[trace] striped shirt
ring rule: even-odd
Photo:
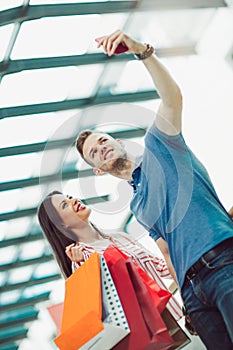
[[[124,254],[128,256],[141,268],[163,289],[168,290],[162,279],[163,278],[172,278],[169,272],[166,264],[163,259],[152,255],[143,245],[136,241],[131,239],[128,235],[121,233],[116,233],[111,236],[98,242],[99,244],[88,245],[84,243],[80,242],[79,243],[80,246],[84,247],[83,252],[85,262],[95,251],[103,255],[105,249],[110,245],[113,245],[120,249]],[[181,307],[180,305],[173,295],[172,295],[167,305],[167,308],[175,319],[178,320],[183,316]],[[72,261],[72,270],[74,271],[81,265]]]

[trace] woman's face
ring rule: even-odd
[[[55,194],[57,195],[53,195],[51,199],[52,203],[62,220],[64,225],[70,228],[77,228],[80,223],[84,221],[87,222],[91,212],[91,209],[84,205],[79,199],[73,198],[70,196],[65,196],[62,194]]]

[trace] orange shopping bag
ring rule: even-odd
[[[104,327],[101,320],[102,314],[101,287],[100,266],[100,261],[98,253],[94,253],[87,261],[66,280],[65,284],[65,296],[62,320],[61,333],[54,341],[61,350],[76,350],[100,332]]]
[[[64,305],[62,319],[61,333],[54,341],[61,350],[105,350],[110,349],[130,333],[130,331],[127,320],[114,283],[104,258],[95,253],[81,265],[66,281],[66,288]]]

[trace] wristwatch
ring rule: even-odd
[[[149,57],[153,54],[155,50],[153,46],[149,44],[144,44],[148,47],[146,49],[143,53],[139,54],[136,54],[135,52],[134,57],[139,60],[143,60]]]

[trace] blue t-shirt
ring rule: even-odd
[[[206,169],[187,146],[181,134],[174,136],[168,136],[162,132],[153,124],[146,134],[145,141],[145,149],[142,157],[137,159],[136,166],[133,172],[134,193],[130,207],[137,219],[149,232],[154,241],[161,237],[168,243],[170,256],[175,269],[180,287],[183,285],[186,272],[202,255],[222,241],[233,236],[233,222],[221,203],[214,189]]]

